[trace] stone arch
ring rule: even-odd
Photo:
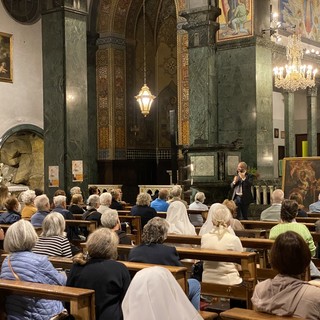
[[[43,172],[44,168],[44,143],[43,138],[44,130],[36,126],[28,124],[22,124],[9,129],[4,134],[1,138],[0,145],[0,162],[4,164],[1,167],[1,174],[3,178],[3,182],[7,184],[22,184],[27,185],[31,188],[44,188],[44,176]]]
[[[136,139],[136,130],[132,131],[136,124],[135,118],[141,116],[136,112],[137,107],[133,98],[137,93],[135,74],[135,70],[130,69],[135,64],[126,57],[135,55],[135,32],[143,0],[101,0],[91,10],[92,14],[96,14],[96,18],[90,17],[90,27],[94,25],[93,20],[96,20],[95,30],[100,36],[97,42],[98,46],[96,68],[98,136],[98,160],[126,159],[126,151],[130,143]],[[179,145],[188,144],[189,140],[188,95],[188,69],[187,34],[181,28],[177,33],[177,78]],[[177,23],[181,22],[180,11],[186,9],[186,0],[172,0],[175,10]],[[158,4],[167,0],[153,1],[147,0],[148,13],[153,4],[159,6],[155,10],[161,6]],[[152,121],[150,118],[142,123],[152,127]]]

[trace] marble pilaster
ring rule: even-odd
[[[44,157],[45,191],[50,197],[56,191],[57,187],[49,187],[48,180],[48,166],[59,166],[59,188],[68,191],[75,185],[80,186],[86,195],[88,182],[90,176],[88,162],[88,134],[87,69],[86,0],[66,1],[42,1],[42,30],[43,64],[44,124]],[[72,165],[72,160],[83,160],[83,182],[73,182]]]
[[[189,50],[189,92],[190,146],[209,146],[218,142],[217,109],[217,76],[215,39],[219,24],[215,21],[221,12],[219,8],[211,6],[204,6],[206,7],[197,8],[187,11],[181,12],[180,15],[186,18],[187,22],[182,28],[188,32]]]
[[[284,95],[285,115],[285,156],[288,157],[295,157],[296,153],[295,152],[295,144],[294,123],[294,93],[292,92],[286,92],[282,95]]]
[[[317,156],[317,87],[312,87],[314,88],[307,88],[307,125],[308,145],[308,156]]]

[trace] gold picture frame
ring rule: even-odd
[[[221,14],[218,19],[219,25],[220,23],[220,28],[217,33],[217,40],[218,42],[237,39],[243,38],[252,37],[253,35],[254,3],[252,0],[240,0],[236,2],[234,1],[219,0],[219,8],[221,8]]]
[[[13,36],[14,35],[10,34],[0,32],[0,81],[7,82],[13,82],[13,77],[12,68],[13,64],[12,60],[13,60],[12,56]]]

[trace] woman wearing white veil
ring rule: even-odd
[[[205,234],[210,232],[214,227],[212,219],[213,214],[215,210],[223,208],[223,209],[228,207],[219,203],[215,203],[210,206],[210,209],[208,213],[207,218],[205,222],[202,226],[199,232],[200,237],[201,236]],[[231,227],[230,224],[227,229],[231,234],[235,235],[234,231]],[[228,208],[227,210],[230,212]]]
[[[169,228],[168,233],[182,234],[189,235],[196,235],[195,227],[192,225],[189,219],[186,207],[185,206],[181,201],[173,201],[168,208],[167,213],[166,220],[169,224]]]
[[[122,308],[124,320],[164,320],[200,320],[202,318],[198,312],[193,306],[172,274],[166,269],[159,266],[152,267],[143,269],[136,273],[127,291],[122,304]]]
[[[211,219],[213,227],[211,231],[202,235],[201,244],[201,249],[224,250],[228,250],[242,252],[244,251],[240,240],[236,235],[230,233],[228,229],[229,223],[230,225],[231,214],[228,208],[223,205],[216,205],[212,211]],[[242,279],[239,274],[238,269],[235,263],[212,261],[204,261],[203,266],[203,271],[202,280],[205,282],[209,282],[228,285],[236,285],[241,283]]]

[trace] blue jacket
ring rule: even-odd
[[[66,277],[58,272],[48,260],[46,256],[33,253],[29,251],[23,251],[10,254],[10,260],[13,271],[18,275],[21,281],[26,281],[38,283],[61,285],[66,285]],[[60,301],[41,299],[32,297],[13,295],[6,296],[6,304],[7,320],[14,320],[28,319],[39,320],[49,320],[52,316],[60,313],[64,308]],[[14,276],[8,265],[8,256],[2,264],[0,278],[4,279],[15,280]]]
[[[0,223],[5,224],[11,224],[21,219],[21,214],[15,211],[11,211],[9,212],[5,212],[1,214],[0,215]]]

